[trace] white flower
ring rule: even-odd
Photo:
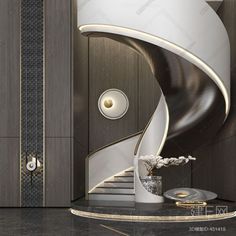
[[[187,164],[190,160],[195,160],[197,159],[189,155],[187,158],[183,156],[181,156],[178,158],[173,157],[169,158],[164,158],[160,156],[148,155],[144,155],[146,156],[140,156],[139,160],[141,160],[143,161],[146,168],[148,172],[149,172],[156,168],[157,169],[159,169],[164,166],[167,167],[174,165],[174,166],[183,165]]]
[[[188,158],[190,160],[195,160],[197,159],[189,155]]]

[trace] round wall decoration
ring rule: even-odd
[[[122,118],[126,113],[128,110],[129,106],[129,102],[128,98],[124,92],[118,89],[116,89],[112,88],[114,89],[109,89],[103,92],[100,96],[98,100],[98,108],[101,114],[108,119],[109,119],[113,120]]]

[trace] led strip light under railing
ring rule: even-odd
[[[221,91],[223,95],[225,102],[225,119],[227,118],[230,108],[230,99],[226,87],[217,74],[214,70],[203,61],[202,60],[185,49],[173,43],[159,37],[148,34],[147,33],[118,26],[111,25],[93,24],[89,24],[87,25],[83,25],[78,28],[82,32],[80,33],[93,32],[97,32],[110,33],[127,36],[133,38],[139,39],[153,44],[169,50],[183,57],[204,71],[217,85]]]

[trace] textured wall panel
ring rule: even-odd
[[[1,0],[0,3],[0,207],[18,207],[20,204],[20,187],[19,183],[20,171],[19,149],[20,121],[20,64],[20,1],[16,0]]]
[[[89,41],[89,151],[91,152],[103,146],[137,132],[138,130],[138,69],[137,65],[138,61],[138,55],[128,47],[112,40],[104,38],[90,38]],[[128,111],[122,119],[114,120],[109,120],[102,116],[98,109],[98,100],[101,93],[110,88],[116,88],[122,90],[127,96],[129,100],[129,107]]]
[[[20,203],[20,191],[19,178],[20,174],[19,161],[19,138],[0,138],[0,207],[19,207]]]
[[[71,107],[72,106],[71,99],[72,82],[71,77],[71,30],[72,26],[71,11],[71,5],[72,1],[64,0],[49,0],[45,2],[45,129],[45,134],[46,142],[45,151],[46,155],[45,180],[45,191],[46,189],[45,200],[46,206],[70,206],[71,186],[70,187],[71,165],[71,128],[72,124]]]
[[[71,1],[65,0],[50,0],[45,2],[45,74],[46,82],[45,93],[46,98],[45,111],[46,115],[45,120],[46,129],[45,133],[46,137],[71,137],[71,63]]]
[[[43,184],[44,180],[43,171],[44,141],[44,108],[43,104],[44,100],[43,81],[43,36],[44,32],[43,27],[44,23],[43,14],[43,0],[22,0],[21,3],[21,205],[24,206],[36,207],[43,206],[44,196],[44,188]],[[41,162],[41,167],[36,169],[34,172],[30,172],[25,168],[27,161],[29,161],[31,157],[35,157]]]
[[[218,11],[218,13],[226,28],[229,36],[231,47],[231,107],[229,115],[224,125],[215,137],[204,146],[194,151],[194,155],[199,159],[193,165],[192,169],[193,183],[193,187],[200,187],[204,189],[208,189],[214,191],[219,194],[219,197],[226,200],[236,201],[236,187],[235,170],[236,162],[235,155],[236,133],[236,14],[235,16],[236,8],[236,0],[224,0],[224,1]]]
[[[15,0],[1,0],[0,3],[0,112],[1,116],[0,129],[0,137],[19,137],[19,133],[20,124],[19,120],[20,108],[19,110],[20,104],[19,100],[20,94],[20,52],[20,5],[19,1]]]
[[[88,38],[81,35],[80,31],[77,28],[77,1],[73,0],[73,7],[72,11],[73,15],[73,71],[74,75],[73,90],[73,125],[71,126],[73,130],[73,146],[72,169],[72,201],[84,195],[85,187],[85,158],[88,153],[88,122],[89,124],[88,115]]]
[[[45,185],[45,207],[69,207],[71,199],[70,190],[70,182],[71,184],[70,172],[67,170],[70,170],[70,163],[69,159],[71,150],[71,142],[70,138],[46,138],[46,155],[45,170],[46,174]]]

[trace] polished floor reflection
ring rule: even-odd
[[[121,235],[149,236],[162,235],[166,236],[171,235],[179,235],[183,236],[188,235],[235,235],[236,229],[236,218],[221,221],[194,223],[131,223],[117,222],[101,221],[77,217],[71,214],[68,209],[61,208],[57,209],[49,208],[50,209],[30,208],[18,209],[10,208],[12,209],[2,208],[0,211],[0,236],[12,235],[35,236],[41,235],[49,236],[53,235],[62,236],[72,236],[76,235],[83,236],[89,235],[90,236],[117,236]]]

